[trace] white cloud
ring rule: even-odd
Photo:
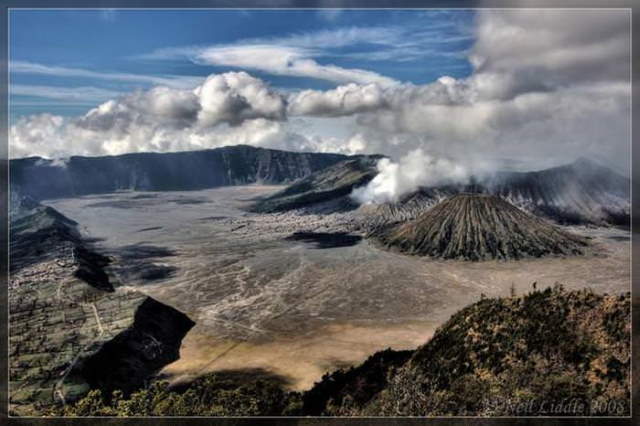
[[[359,43],[365,43],[386,46],[393,46],[400,42],[406,34],[406,29],[388,26],[379,26],[377,27],[348,27],[289,34],[285,36],[242,39],[230,44],[218,45],[185,46],[162,48],[157,49],[149,53],[136,56],[133,58],[151,60],[165,60],[191,58],[210,48],[240,47],[247,46],[265,46],[277,48],[289,48],[296,51],[304,51],[306,55],[322,56],[326,55],[326,49],[349,46]]]
[[[387,101],[384,90],[379,84],[369,84],[364,86],[353,84],[348,84],[329,91],[303,90],[297,93],[293,94],[289,97],[289,114],[296,115],[335,116],[350,115],[363,112],[379,110],[387,106]]]
[[[444,77],[433,83],[419,86],[406,84],[387,87],[351,84],[327,91],[308,90],[289,96],[289,114],[343,116],[355,114],[367,139],[367,152],[381,152],[398,158],[418,146],[458,155],[483,155],[488,152],[522,156],[538,161],[553,156],[559,161],[568,160],[587,152],[607,151],[611,164],[625,164],[629,146],[629,104],[631,95],[629,81],[629,24],[627,11],[483,10],[478,19],[478,40],[472,53],[477,69],[467,80]]]
[[[334,22],[339,19],[343,12],[343,10],[339,9],[322,9],[317,12],[317,14],[320,18],[329,22]]]
[[[522,85],[526,88],[526,83],[544,82],[547,86],[571,85],[577,82],[619,80],[629,80],[630,42],[630,11],[622,9],[599,10],[595,9],[510,9],[506,10],[485,10],[479,14],[476,30],[477,40],[471,58],[478,72],[484,74],[507,74],[522,81]]]
[[[377,26],[375,27],[345,27],[319,30],[303,33],[295,33],[283,37],[250,39],[242,40],[234,44],[241,46],[247,44],[266,44],[276,46],[286,46],[310,49],[314,49],[317,54],[322,54],[326,49],[349,46],[361,43],[372,45],[392,46],[401,41],[407,30],[400,27],[390,26]]]
[[[56,86],[26,85],[14,84],[10,86],[10,95],[31,96],[41,98],[62,100],[76,102],[94,103],[107,100],[116,97],[121,96],[123,92],[94,87],[62,87]]]
[[[379,109],[371,108],[371,104],[359,100],[365,91],[371,92],[372,88],[349,87],[350,103],[342,102],[339,89],[294,99],[290,108],[325,115],[341,115],[360,110],[358,122],[366,132],[367,152],[382,152],[401,159],[398,163],[382,162],[380,173],[368,186],[357,191],[354,196],[363,202],[392,200],[419,185],[432,184],[432,174],[410,174],[417,168],[406,162],[419,157],[415,148],[427,148],[437,156],[452,156],[467,163],[464,168],[475,174],[484,162],[509,157],[525,161],[530,169],[570,161],[582,155],[598,157],[623,174],[627,174],[630,143],[630,28],[628,10],[542,10],[512,9],[507,10],[482,10],[478,16],[477,41],[470,56],[476,70],[469,78],[460,80],[445,77],[432,84],[421,86],[402,85],[381,90]],[[432,164],[427,167],[437,175],[446,177],[455,166],[440,168]]]
[[[277,49],[290,49],[312,58],[329,57],[342,57],[355,60],[404,62],[438,56],[464,58],[468,52],[458,46],[451,46],[451,42],[472,41],[473,35],[468,29],[452,22],[442,21],[437,24],[431,23],[427,26],[420,20],[404,26],[343,27],[295,33],[279,37],[248,38],[239,40],[230,44],[203,46],[189,46],[161,48],[146,54],[136,56],[137,59],[154,60],[193,59],[206,49],[239,48],[253,46],[262,46]],[[337,51],[336,48],[351,47],[348,53]]]
[[[48,114],[41,114],[19,119],[10,129],[10,158],[16,158],[30,156],[39,156],[47,158],[57,158],[78,155],[94,156],[99,155],[115,155],[134,152],[165,152],[184,151],[214,148],[222,146],[243,144],[295,151],[311,151],[317,145],[326,145],[317,138],[313,141],[302,135],[290,131],[284,123],[260,118],[246,120],[236,126],[222,124],[214,128],[200,129],[193,127],[183,128],[147,123],[138,123],[128,126],[125,132],[119,131],[118,125],[103,131],[93,128],[88,128],[79,124],[77,120]]]
[[[320,54],[309,39],[324,46],[340,42],[325,32],[298,37],[297,44],[287,47],[264,44],[221,46],[189,51],[205,62],[278,73],[351,81],[328,91],[304,90],[292,93],[281,93],[243,72],[210,76],[200,89],[187,90],[165,87],[131,94],[105,103],[82,117],[63,121],[49,115],[20,120],[11,128],[12,155],[53,155],[59,152],[86,154],[194,149],[237,143],[326,152],[381,153],[400,160],[412,152],[441,172],[458,164],[471,174],[497,159],[514,158],[531,168],[570,160],[583,155],[598,155],[624,174],[628,164],[631,91],[629,81],[629,22],[625,11],[573,11],[482,10],[478,19],[477,42],[471,52],[476,71],[464,80],[444,76],[429,85],[393,84],[370,74],[320,64],[309,57]],[[405,188],[433,179],[432,173],[409,175],[385,167],[391,180],[415,183],[398,185],[381,184],[380,188]],[[286,118],[291,117],[322,117],[319,126],[294,130]],[[348,134],[316,131],[335,122],[346,128],[346,119],[350,122]],[[445,167],[433,166],[443,156],[453,163]],[[350,37],[355,40],[361,34],[356,31]]]
[[[11,126],[9,132],[9,156],[14,158],[17,157],[36,156],[46,152],[48,157],[62,157],[68,155],[69,151],[69,146],[65,146],[65,141],[61,140],[61,132],[64,127],[64,118],[62,117],[49,114],[41,114],[19,119],[17,123]]]
[[[378,45],[390,50],[399,44],[403,50],[407,48],[406,28],[386,26],[368,28],[358,27],[351,27],[292,34],[282,37],[244,39],[230,44],[207,46],[189,46],[158,49],[148,54],[138,56],[139,59],[155,60],[190,59],[196,63],[256,70],[276,75],[314,78],[339,83],[356,83],[365,84],[374,82],[384,86],[398,84],[396,80],[369,70],[354,68],[346,68],[333,64],[323,64],[318,62],[318,58],[330,56],[342,56],[331,51],[331,49],[360,44]]]
[[[140,74],[109,72],[100,72],[78,68],[52,66],[29,62],[21,61],[10,61],[9,68],[10,73],[35,74],[46,75],[60,77],[78,77],[103,80],[116,81],[121,81],[135,83],[141,83],[166,86],[174,88],[193,88],[202,82],[203,77],[191,76],[157,76]]]
[[[262,81],[242,72],[211,75],[201,86],[193,90],[183,90],[166,87],[155,87],[146,91],[138,91],[105,102],[80,117],[66,118],[49,114],[42,114],[19,119],[10,129],[11,157],[39,155],[50,158],[71,155],[111,155],[132,152],[154,151],[158,152],[200,149],[235,144],[246,144],[296,150],[307,150],[313,145],[308,139],[290,131],[281,121],[285,118],[285,101],[281,95],[273,91]]]
[[[281,95],[273,91],[262,81],[251,76],[244,72],[228,73],[209,76],[204,84],[195,89],[194,94],[199,97],[201,108],[198,118],[202,126],[214,126],[223,121],[232,124],[236,124],[246,119],[263,118],[278,120],[284,119],[285,113],[285,104]]]
[[[203,50],[196,55],[194,59],[196,62],[220,66],[227,66],[261,71],[276,75],[303,77],[308,77],[342,83],[352,82],[365,84],[373,82],[386,86],[396,84],[396,80],[368,70],[343,68],[335,65],[324,65],[311,58],[312,54],[308,49],[273,45],[255,45],[212,47]]]

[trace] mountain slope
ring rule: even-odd
[[[630,292],[619,296],[596,294],[588,290],[566,291],[558,285],[520,297],[484,299],[457,312],[442,326],[426,344],[414,350],[396,351],[389,349],[375,353],[359,366],[328,373],[308,391],[286,393],[279,384],[260,375],[252,379],[230,380],[234,372],[209,374],[173,390],[159,382],[126,398],[106,400],[97,391],[77,403],[55,408],[54,415],[143,416],[247,416],[272,416],[285,415],[310,416],[628,416],[630,412],[631,317]]]
[[[104,291],[114,291],[104,268],[109,264],[109,258],[96,253],[93,249],[81,236],[77,228],[78,224],[52,208],[41,204],[25,197],[12,205],[10,233],[10,272],[14,273],[31,265],[54,259],[63,251],[71,255],[75,266],[74,276],[92,286]]]
[[[126,190],[194,190],[220,186],[259,183],[277,184],[291,182],[348,158],[344,155],[290,152],[239,145],[208,150],[170,153],[139,153],[100,157],[72,157],[64,164],[36,157],[10,160],[10,175],[12,191],[17,191],[38,200]]]
[[[178,358],[181,340],[193,323],[181,312],[134,291],[119,291],[113,286],[106,269],[112,259],[98,253],[93,245],[80,234],[77,223],[51,208],[28,198],[20,199],[13,194],[11,206],[10,239],[9,324],[10,344],[9,361],[11,414],[20,415],[42,415],[42,410],[60,400],[68,402],[83,396],[94,386],[108,390],[115,382],[120,389],[133,390],[143,386],[146,380],[162,367]]]
[[[628,224],[630,211],[630,181],[609,169],[582,158],[570,164],[540,171],[523,173],[509,172],[500,173],[484,183],[488,192],[501,196],[515,205],[536,214],[551,218],[562,223],[578,223],[586,221],[596,223]]]
[[[375,165],[380,156],[362,156],[351,159],[345,160],[317,172],[292,184],[285,189],[257,203],[252,210],[265,213],[284,211],[343,198],[343,205],[347,207],[350,203],[347,197],[355,187],[366,185],[376,174]]]
[[[585,159],[579,159],[573,163],[540,171],[520,172],[498,172],[488,177],[475,177],[470,184],[449,185],[434,187],[423,187],[414,192],[404,195],[396,202],[362,206],[360,210],[365,215],[363,219],[370,230],[387,224],[411,220],[446,198],[458,193],[468,192],[493,194],[501,197],[524,210],[563,224],[606,224],[625,225],[629,223],[630,213],[630,180],[607,168]],[[333,201],[333,205],[340,206],[351,202],[348,195],[329,182],[325,183],[322,191],[324,195],[321,199],[299,196],[294,203],[281,202],[278,206],[278,211],[305,208],[313,208],[321,202]],[[377,173],[375,162],[369,162],[361,173],[369,175]],[[312,183],[317,180],[324,181],[321,171],[306,178],[306,183]],[[344,163],[333,165],[332,174],[339,175],[348,172],[337,169],[348,166]],[[307,193],[314,193],[314,188],[308,186]],[[292,186],[280,194],[296,189]]]
[[[615,416],[630,415],[630,294],[616,296],[595,294],[588,290],[568,292],[557,286],[518,297],[482,300],[458,312],[438,330],[430,341],[413,352],[406,362],[398,367],[398,360],[407,357],[402,353],[378,353],[358,367],[328,375],[303,397],[305,411],[315,414],[338,416],[510,416],[519,415],[532,416],[593,415]],[[320,398],[313,390],[325,389]]]
[[[449,259],[481,260],[494,259],[518,259],[531,256],[536,257],[553,254],[581,254],[587,243],[583,238],[562,231],[540,219],[524,212],[497,196],[484,194],[457,194],[423,213],[413,220],[403,223],[378,229],[368,235],[386,246],[410,254]]]
[[[579,159],[573,163],[540,171],[520,172],[500,172],[488,177],[476,179],[472,184],[431,188],[422,188],[415,192],[405,195],[398,203],[387,203],[371,208],[369,222],[374,226],[412,219],[448,196],[462,192],[486,193],[497,195],[518,207],[533,214],[550,219],[561,224],[598,224],[628,225],[630,216],[630,181],[612,170],[585,159]]]

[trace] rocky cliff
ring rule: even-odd
[[[71,157],[65,162],[47,160],[36,157],[10,160],[10,174],[11,190],[37,200],[128,190],[162,191],[167,190],[194,190],[221,186],[257,183],[274,184],[289,183],[348,158],[338,154],[327,154],[290,152],[239,145],[208,150],[170,153],[137,153],[115,156],[93,157]]]
[[[156,370],[177,359],[181,340],[193,324],[183,313],[134,291],[120,291],[114,287],[105,269],[111,260],[98,253],[92,243],[82,237],[75,222],[54,209],[27,198],[14,198],[11,207],[9,306],[9,340],[10,412],[15,415],[40,415],[55,402],[71,402],[94,388],[109,390],[115,382],[120,389],[138,389]]]
[[[631,294],[599,295],[588,290],[568,291],[557,285],[521,296],[483,299],[457,312],[423,345],[414,350],[397,351],[389,349],[375,353],[360,365],[328,373],[307,392],[284,392],[282,384],[258,375],[249,380],[231,380],[232,374],[212,373],[174,390],[159,382],[126,398],[106,399],[98,392],[93,392],[76,404],[58,408],[56,415],[97,416],[357,416],[419,417],[434,416],[550,416],[629,416],[631,408],[630,376],[631,372]]]

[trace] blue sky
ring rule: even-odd
[[[457,78],[469,76],[472,70],[466,56],[473,43],[473,27],[474,15],[472,11],[406,11],[221,10],[12,10],[10,14],[10,37],[11,119],[44,112],[66,116],[80,115],[101,102],[135,90],[160,85],[182,88],[193,88],[207,75],[242,69],[280,89],[295,90],[310,88],[326,90],[352,81],[359,83],[400,81],[423,85],[447,74]]]
[[[627,10],[503,9],[450,10],[188,10],[15,10],[10,10],[10,155],[61,158],[71,155],[115,155],[131,152],[161,152],[194,150],[241,144],[294,151],[386,154],[394,160],[419,158],[418,150],[435,158],[457,158],[467,169],[482,168],[500,159],[527,157],[526,166],[532,169],[608,152],[604,162],[623,170],[628,169],[630,85],[630,23]]]

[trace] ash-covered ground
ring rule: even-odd
[[[127,192],[44,201],[78,223],[85,236],[100,239],[97,246],[115,258],[110,272],[118,278],[121,292],[133,286],[152,297],[184,312],[197,323],[182,342],[181,359],[162,370],[171,380],[185,380],[210,371],[239,368],[262,368],[286,377],[294,389],[306,389],[326,371],[361,361],[373,352],[385,348],[413,348],[421,344],[454,312],[484,296],[509,296],[512,286],[518,295],[530,290],[534,281],[540,289],[560,281],[569,289],[589,287],[598,292],[618,293],[630,290],[630,232],[616,228],[570,227],[568,231],[591,238],[591,249],[586,256],[558,257],[513,261],[468,262],[435,260],[385,251],[364,238],[359,228],[367,209],[325,215],[296,213],[258,214],[244,210],[257,198],[277,192],[282,186],[244,186],[185,192]]]

